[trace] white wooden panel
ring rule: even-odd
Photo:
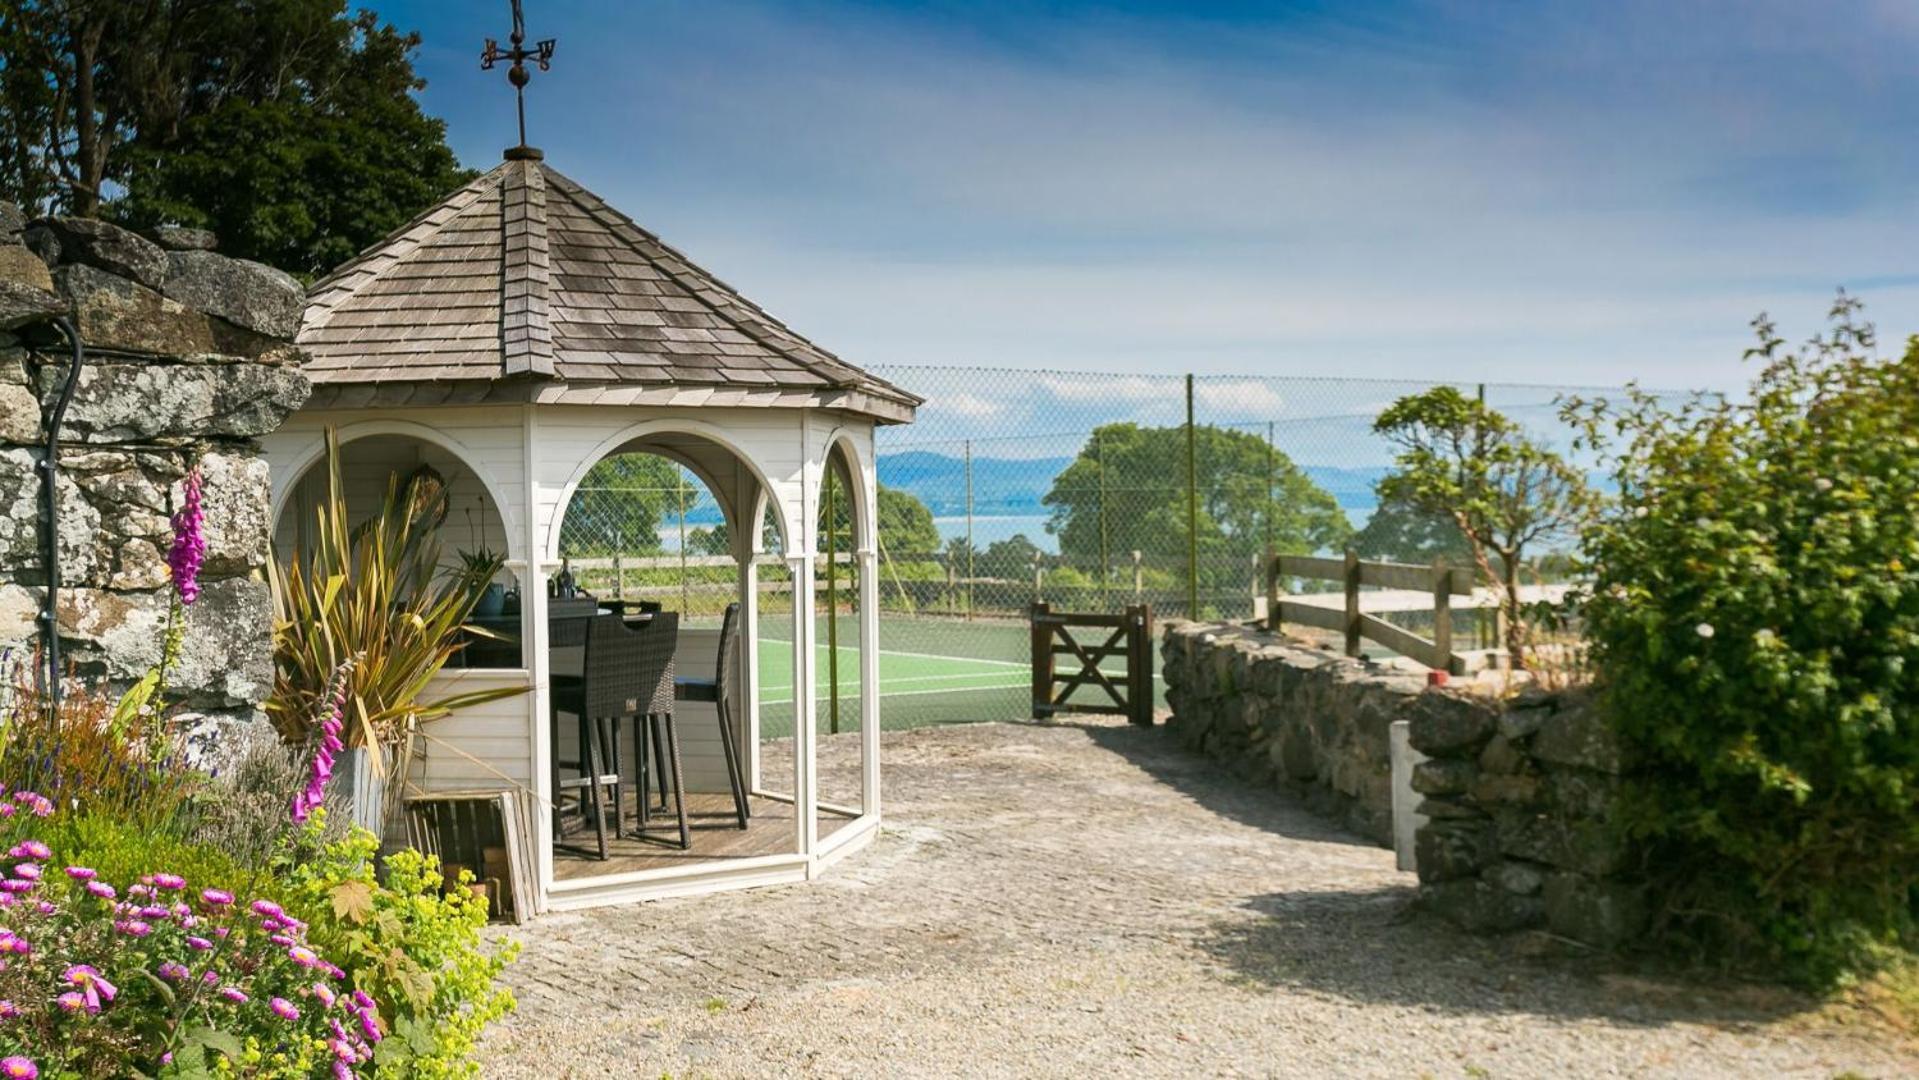
[[[519,695],[466,708],[424,725],[421,752],[425,766],[416,772],[421,786],[429,790],[512,787],[529,790],[532,777],[532,749],[527,721],[529,696]],[[425,699],[500,687],[529,687],[530,673],[515,671],[463,671],[442,673],[429,683]]]

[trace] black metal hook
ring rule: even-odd
[[[44,453],[39,463],[45,512],[44,556],[46,577],[44,606],[40,614],[45,640],[45,665],[43,690],[56,716],[60,706],[59,631],[57,621],[57,596],[60,579],[58,545],[57,491],[59,432],[75,390],[84,359],[84,349],[79,334],[69,319],[62,316],[52,320],[70,344],[72,359],[62,388],[46,427],[46,439]]]

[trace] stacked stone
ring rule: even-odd
[[[200,230],[164,228],[150,239],[101,221],[56,217],[25,222],[16,207],[0,203],[0,647],[32,647],[45,591],[39,469],[48,418],[68,371],[69,350],[49,320],[64,314],[76,325],[87,354],[61,433],[58,537],[62,586],[58,616],[64,654],[81,673],[129,684],[158,659],[171,594],[165,555],[182,482],[195,461],[203,473],[207,547],[200,598],[187,612],[183,654],[170,682],[192,708],[215,713],[250,714],[271,689],[270,604],[265,575],[270,531],[268,470],[256,443],[303,403],[309,390],[291,343],[305,300],[297,280],[264,265],[218,255],[212,235]]]
[[[1626,943],[1643,928],[1646,899],[1627,878],[1627,853],[1611,828],[1624,763],[1616,740],[1590,698],[1535,694],[1507,702],[1446,693],[1424,695],[1410,722],[1410,743],[1426,759],[1414,767],[1412,787],[1423,796],[1415,853],[1423,903],[1464,928],[1484,933],[1543,926],[1560,935],[1608,949]]]
[[[1166,725],[1190,749],[1212,756],[1241,777],[1297,795],[1312,809],[1379,843],[1392,843],[1391,725],[1407,717],[1425,686],[1421,676],[1381,664],[1347,659],[1328,651],[1305,647],[1252,626],[1174,621],[1165,625],[1161,666],[1172,714]]]

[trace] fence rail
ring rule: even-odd
[[[1430,566],[1361,560],[1350,548],[1343,559],[1295,555],[1269,556],[1267,577],[1268,627],[1277,631],[1287,621],[1344,634],[1345,655],[1359,657],[1363,640],[1369,640],[1432,668],[1465,675],[1469,660],[1453,650],[1452,597],[1474,595],[1473,572],[1438,559]],[[1400,590],[1424,589],[1430,594],[1433,625],[1431,640],[1362,610],[1362,589],[1368,586]],[[1282,583],[1289,579],[1329,581],[1342,585],[1343,607],[1335,611],[1322,603],[1301,603],[1281,594]]]

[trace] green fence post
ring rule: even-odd
[[[1094,442],[1096,453],[1098,485],[1099,563],[1100,570],[1099,591],[1101,610],[1106,607],[1110,572],[1108,542],[1107,495],[1103,442],[1097,426],[1094,433]]]
[[[966,560],[965,619],[969,621],[973,618],[975,603],[974,593],[975,565],[974,534],[974,489],[971,439],[964,442],[964,467],[966,534]]]
[[[1190,373],[1185,376],[1186,406],[1186,467],[1188,543],[1188,555],[1187,562],[1189,618],[1197,620],[1200,616],[1198,574],[1198,537],[1197,533],[1198,513],[1196,455],[1196,436],[1194,398],[1194,376]]]

